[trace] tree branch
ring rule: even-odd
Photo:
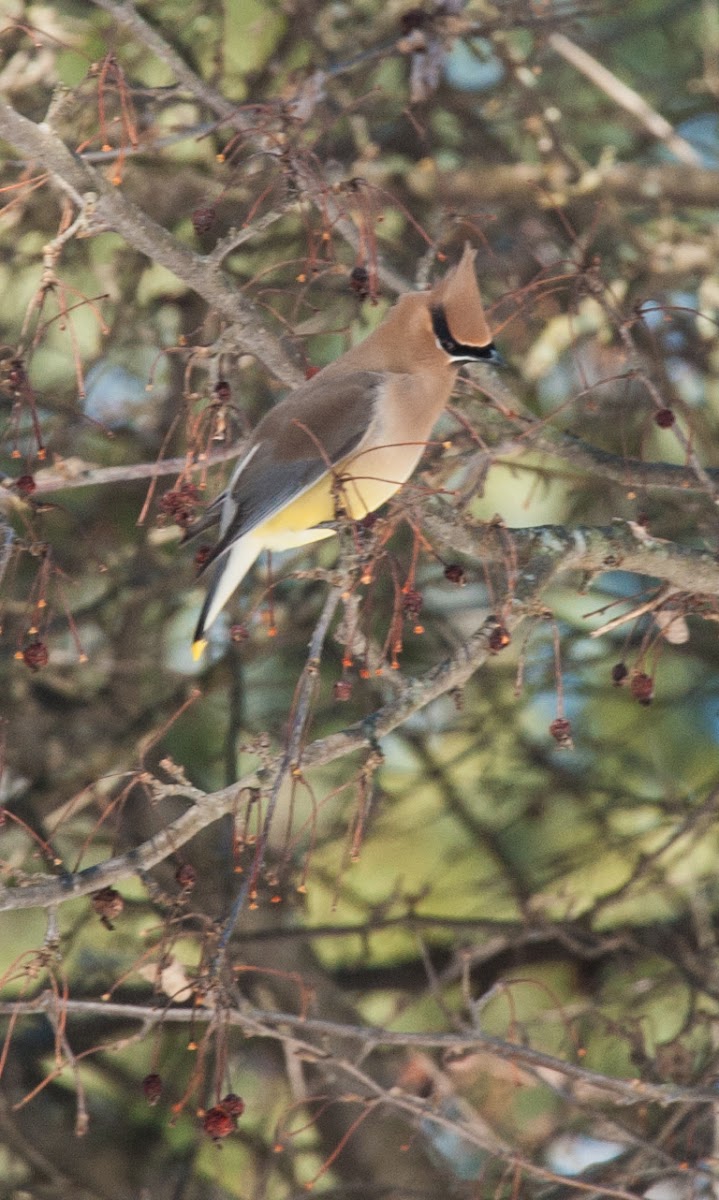
[[[626,526],[607,529],[577,528],[570,533],[560,527],[547,526],[533,529],[503,531],[526,561],[503,613],[503,623],[510,633],[537,609],[538,599],[559,574],[574,571],[592,574],[620,570],[661,578],[680,591],[719,596],[719,559],[711,552],[694,550],[649,537],[639,541]],[[0,911],[49,906],[92,892],[159,864],[203,829],[225,815],[236,812],[243,793],[262,787],[261,780],[254,771],[232,786],[207,795],[185,785],[151,783],[157,798],[185,796],[194,806],[137,848],[77,873],[0,891]],[[300,765],[303,770],[326,765],[354,752],[370,748],[438,697],[463,686],[493,653],[493,635],[499,626],[496,616],[490,616],[450,657],[429,670],[419,679],[407,680],[397,696],[362,721],[310,744],[303,752]],[[474,528],[437,515],[426,519],[431,532],[462,553],[478,558],[497,551],[496,527]],[[281,755],[271,769],[278,770]]]
[[[104,179],[102,175],[69,150],[57,135],[46,125],[37,125],[20,114],[0,97],[0,136],[28,158],[37,160],[72,192],[78,202],[85,204],[88,215],[88,229],[99,226],[111,229],[122,235],[131,246],[170,271],[201,296],[214,311],[231,323],[241,351],[255,355],[279,379],[292,387],[303,381],[303,373],[283,348],[278,338],[269,331],[255,306],[238,292],[214,263],[190,250]]]

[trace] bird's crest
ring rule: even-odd
[[[431,307],[441,307],[453,338],[459,343],[469,346],[484,347],[492,341],[492,336],[485,316],[475,272],[476,250],[466,242],[461,260],[426,294]]]

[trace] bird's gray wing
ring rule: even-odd
[[[381,373],[360,371],[323,378],[321,374],[299,387],[266,414],[252,434],[247,450],[222,498],[223,508],[220,539],[210,555],[207,565],[223,553],[233,541],[255,528],[299,496],[358,447],[374,419],[376,401],[386,377]]]

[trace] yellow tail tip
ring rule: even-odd
[[[199,661],[203,654],[208,644],[207,639],[201,638],[192,643],[192,656],[194,661]]]

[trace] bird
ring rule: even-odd
[[[206,557],[202,571],[211,577],[193,638],[193,657],[198,660],[206,648],[208,631],[263,550],[285,550],[319,541],[334,535],[339,517],[361,520],[393,496],[413,473],[436,422],[450,398],[460,365],[478,362],[501,365],[484,312],[475,271],[476,250],[467,242],[460,260],[431,289],[402,294],[380,324],[366,338],[288,394],[263,417],[252,432],[227,487],[188,532],[189,537],[213,524],[219,524],[219,539]]]

